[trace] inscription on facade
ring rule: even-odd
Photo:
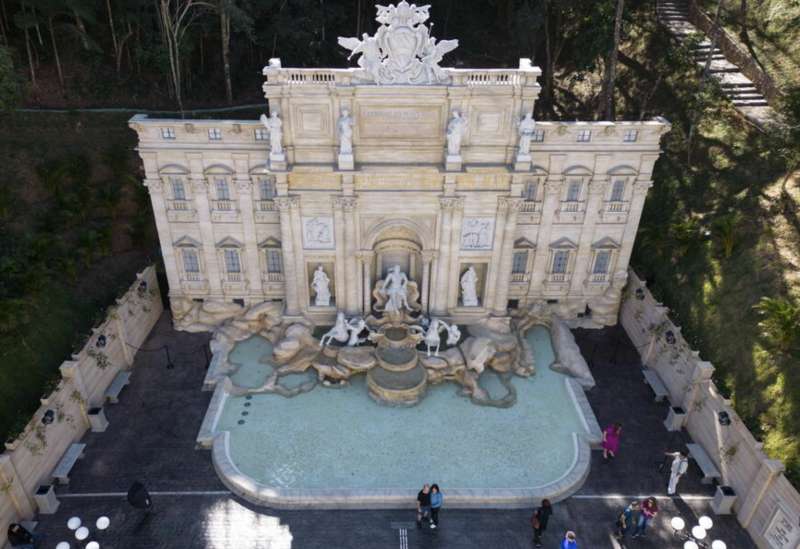
[[[781,507],[777,507],[771,521],[767,527],[765,533],[765,537],[768,541],[771,547],[775,549],[793,549],[797,547],[797,544],[800,539],[800,530],[795,523]]]
[[[364,138],[392,138],[415,139],[428,139],[438,137],[441,129],[441,110],[439,106],[381,106],[361,105],[357,119],[359,126],[359,137]]]

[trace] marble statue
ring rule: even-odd
[[[530,158],[530,148],[532,139],[535,131],[536,123],[532,117],[532,113],[528,112],[518,124],[518,130],[520,138],[518,152],[517,156],[519,158]]]
[[[448,335],[446,342],[448,346],[452,346],[456,345],[459,341],[461,337],[461,332],[457,325],[454,323],[446,327]]]
[[[343,343],[348,342],[350,338],[350,334],[348,328],[348,324],[345,318],[344,312],[338,312],[334,326],[327,332],[323,335],[320,341],[320,347],[323,347],[328,344],[333,340]]]
[[[269,118],[262,114],[260,118],[261,123],[266,127],[269,132],[270,139],[271,155],[283,155],[282,140],[282,126],[283,124],[277,112],[278,111],[272,111]]]
[[[350,335],[347,344],[348,346],[353,347],[365,342],[369,339],[369,336],[362,338],[358,336],[366,329],[371,334],[372,332],[367,325],[366,321],[362,317],[350,319],[347,324],[348,330]]]
[[[330,306],[331,293],[330,292],[330,280],[324,270],[322,265],[319,265],[315,271],[313,276],[313,280],[311,286],[315,293],[315,306],[320,307],[326,307]]]
[[[348,109],[344,108],[342,111],[337,123],[340,143],[340,147],[339,154],[344,155],[348,155],[352,154],[353,119]]]
[[[479,305],[477,294],[477,285],[478,277],[476,272],[474,266],[470,266],[467,270],[461,277],[460,281],[462,293],[462,304],[466,307],[474,307]]]
[[[354,37],[338,37],[338,43],[352,52],[348,58],[361,54],[357,62],[362,71],[358,77],[365,81],[381,85],[390,84],[441,84],[449,81],[449,77],[439,65],[444,55],[458,47],[458,40],[445,40],[437,42],[430,34],[430,29],[424,24],[429,18],[429,5],[416,6],[403,0],[396,5],[376,5],[377,13],[376,20],[380,25],[373,38],[364,32],[361,39]]]
[[[412,310],[408,302],[408,293],[407,286],[409,281],[407,275],[401,270],[399,265],[395,265],[389,272],[384,281],[380,291],[387,299],[385,310],[387,313],[400,312],[404,309],[410,311]]]
[[[427,356],[431,357],[431,349],[435,348],[434,356],[438,357],[441,340],[439,335],[441,331],[447,329],[447,324],[438,319],[431,319],[431,320],[424,336],[424,340],[427,347]]]
[[[447,128],[447,146],[448,156],[459,157],[462,138],[466,130],[468,122],[461,114],[458,110],[452,110],[452,118],[449,120]]]

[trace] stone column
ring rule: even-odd
[[[486,309],[493,308],[496,301],[500,267],[501,263],[506,221],[508,213],[508,203],[505,197],[498,197],[498,204],[496,212],[495,229],[492,246],[492,251],[490,263],[487,267],[485,289],[480,304]]]
[[[551,239],[551,233],[554,215],[558,207],[564,177],[559,174],[549,176],[545,182],[540,228],[537,239],[537,245],[531,277],[530,291],[541,296],[543,291],[549,267],[548,263]]]
[[[501,201],[506,203],[507,217],[504,230],[501,258],[498,270],[498,277],[496,283],[495,295],[493,313],[497,315],[507,315],[507,310],[508,293],[510,282],[513,257],[513,247],[516,234],[516,228],[518,212],[522,204],[522,198],[508,198],[502,197]]]
[[[363,315],[367,317],[371,312],[372,272],[372,265],[375,254],[370,250],[363,250],[358,253],[358,259],[363,267],[362,296],[362,302],[361,306]]]
[[[423,265],[422,282],[420,290],[421,296],[421,304],[423,313],[429,313],[430,309],[429,296],[430,298],[431,269],[431,263],[436,258],[437,252],[434,250],[423,250],[422,255]]]
[[[192,174],[190,181],[197,211],[197,219],[202,241],[202,250],[209,287],[209,293],[221,296],[222,292],[221,270],[218,261],[216,250],[208,196],[208,189],[206,179],[201,176]]]
[[[588,185],[587,201],[584,216],[584,221],[578,242],[569,293],[575,295],[581,295],[584,282],[586,281],[591,267],[590,262],[592,258],[592,240],[594,236],[594,230],[600,211],[608,180],[608,175],[599,174],[594,176]],[[610,284],[613,273],[609,273],[608,280]]]
[[[341,197],[341,201],[345,223],[345,270],[347,281],[347,289],[346,312],[351,315],[357,314],[361,307],[361,301],[358,291],[359,284],[358,275],[358,261],[356,257],[356,253],[358,249],[357,244],[355,213],[357,202],[356,197],[348,197]],[[337,247],[342,245],[337,242]]]
[[[463,222],[464,202],[464,197],[456,197],[453,211],[451,237],[450,257],[447,263],[449,268],[448,281],[448,308],[453,308],[458,305],[460,272],[459,265],[462,227]]]
[[[255,226],[252,182],[249,176],[237,172],[235,179],[240,205],[244,243],[245,265],[247,280],[247,287],[250,294],[258,296],[263,299],[262,282],[260,271],[259,253]]]
[[[11,503],[18,516],[26,520],[30,520],[35,516],[36,510],[36,506],[26,491],[18,474],[9,453],[4,453],[0,455],[0,483],[4,488],[4,493]]]
[[[447,310],[447,304],[448,292],[447,288],[449,272],[450,246],[450,242],[452,230],[452,219],[453,209],[457,200],[453,197],[440,197],[439,236],[439,241],[438,258],[436,262],[436,275],[432,289],[432,295],[430,301],[433,314],[445,314]]]
[[[302,235],[302,227],[300,207],[300,197],[296,196],[289,213],[289,217],[292,230],[292,234],[294,250],[294,255],[288,259],[295,261],[295,268],[298,302],[301,312],[306,311],[310,304],[310,282],[306,267],[304,255],[304,247]]]
[[[332,200],[334,219],[335,259],[335,302],[337,309],[344,309],[347,301],[347,286],[345,266],[346,260],[344,229],[345,221],[344,221],[342,197],[336,196]]]
[[[281,233],[282,255],[284,274],[285,314],[290,315],[300,315],[298,288],[298,275],[296,271],[296,265],[294,261],[295,253],[294,240],[291,221],[290,210],[297,207],[298,199],[294,197],[275,197],[275,203],[280,215],[280,227]]]

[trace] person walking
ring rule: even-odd
[[[430,491],[431,513],[431,528],[435,530],[438,526],[439,520],[438,514],[443,504],[443,496],[437,484],[432,484]]]
[[[640,509],[640,504],[638,501],[634,501],[627,505],[619,515],[616,522],[616,537],[619,539],[623,539],[633,525],[636,518],[635,513],[638,513]]]
[[[549,519],[552,514],[552,507],[549,499],[543,499],[540,506],[533,513],[531,520],[531,524],[533,531],[533,542],[536,547],[542,547],[541,538],[542,535],[546,529]]]
[[[417,514],[416,518],[417,528],[422,528],[422,519],[426,519],[430,520],[431,510],[431,502],[430,485],[425,483],[417,496]]]
[[[575,533],[572,531],[567,531],[564,538],[561,543],[560,549],[578,549],[578,546]]]
[[[686,453],[682,451],[678,452],[666,452],[665,455],[673,458],[670,470],[670,476],[667,489],[667,494],[671,496],[675,495],[678,483],[681,477],[685,474],[688,469],[688,457]]]
[[[635,538],[645,535],[647,524],[658,514],[658,505],[656,499],[651,496],[642,502],[640,507],[641,509],[636,528],[632,537]]]
[[[603,432],[602,444],[603,454],[604,461],[608,461],[609,457],[615,458],[618,451],[622,429],[622,424],[617,422],[607,427]]]

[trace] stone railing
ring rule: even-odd
[[[148,335],[163,311],[155,268],[151,266],[142,271],[125,295],[118,300],[102,324],[93,329],[93,333],[83,348],[60,366],[61,380],[53,392],[41,398],[41,405],[20,435],[5,444],[6,450],[0,457],[0,547],[4,547],[8,525],[12,522],[32,519],[38,510],[34,495],[41,485],[49,485],[52,471],[70,445],[79,440],[90,427],[88,410],[103,405],[107,389],[119,372],[132,368],[136,352]],[[41,420],[46,414],[54,416],[52,423],[47,424]]]
[[[771,106],[776,107],[782,99],[782,93],[772,77],[764,71],[747,51],[741,47],[735,39],[724,29],[718,26],[715,28],[713,19],[697,6],[696,0],[688,0],[690,22],[703,31],[712,41],[712,35],[717,32],[717,45],[728,60],[738,66],[742,73],[750,79],[761,93],[766,97]]]
[[[759,547],[775,549],[796,549],[800,540],[800,495],[784,476],[782,462],[769,458],[733,409],[730,402],[722,396],[711,377],[714,369],[710,363],[703,361],[684,339],[679,328],[668,318],[668,309],[656,301],[634,272],[630,270],[628,285],[620,311],[620,322],[641,355],[643,364],[657,373],[668,390],[671,404],[685,410],[684,425],[694,442],[702,446],[722,475],[721,483],[732,488],[736,496],[733,511]],[[719,421],[727,416],[731,422]]]

